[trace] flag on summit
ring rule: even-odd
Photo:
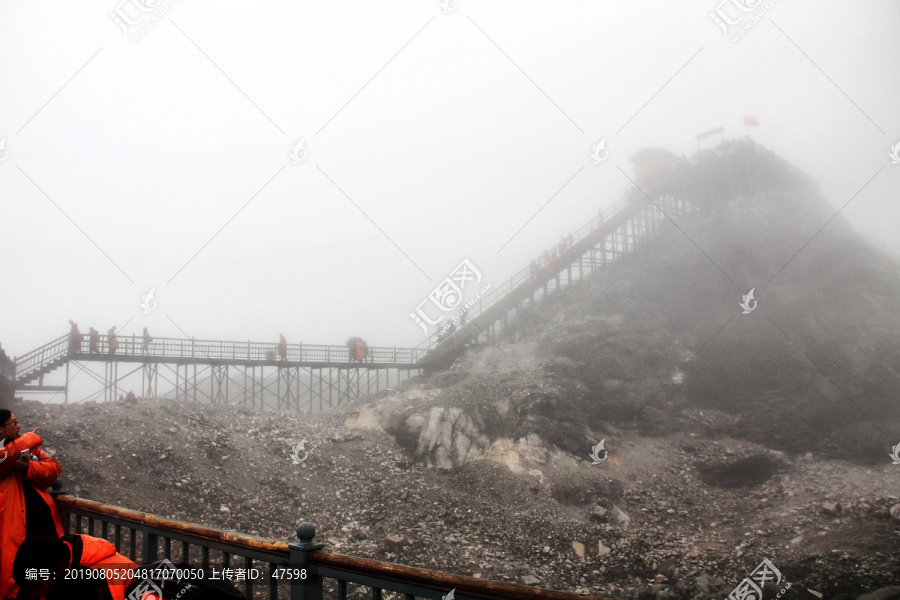
[[[758,126],[760,125],[758,121],[754,118],[749,116],[744,116],[744,125],[749,127],[753,127]]]

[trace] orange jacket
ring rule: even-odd
[[[81,544],[81,553],[79,563],[81,567],[104,571],[107,575],[107,585],[113,600],[124,600],[126,587],[134,580],[128,576],[128,571],[138,569],[138,565],[123,555],[118,553],[114,545],[104,539],[81,534],[73,537],[80,538]],[[73,542],[65,541],[70,551],[70,568],[79,566],[71,564],[73,552]],[[66,539],[72,539],[68,535]]]
[[[49,508],[57,532],[61,537],[64,533],[55,504],[47,488],[51,486],[62,470],[57,461],[39,449],[43,440],[35,433],[27,433],[3,446],[0,457],[3,461],[0,465],[0,598],[8,598],[14,595],[18,589],[12,575],[12,565],[20,545],[25,538],[25,494],[22,490],[22,480],[30,482]],[[39,461],[29,461],[27,474],[23,475],[14,467],[21,452],[28,449]]]
[[[25,516],[25,501],[22,483],[23,479],[31,483],[48,506],[58,535],[62,536],[64,532],[56,506],[47,488],[56,480],[62,470],[59,463],[40,449],[43,440],[35,433],[25,433],[15,440],[5,445],[0,453],[0,530],[0,599],[14,596],[18,589],[13,579],[12,568],[16,553],[25,537],[26,529]],[[28,448],[40,461],[29,461],[28,471],[23,477],[15,467],[20,452]]]

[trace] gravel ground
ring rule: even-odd
[[[805,585],[830,597],[858,594],[897,582],[900,525],[888,512],[899,500],[887,494],[897,477],[888,466],[870,469],[810,456],[790,457],[738,439],[701,439],[696,433],[647,438],[634,431],[615,430],[608,460],[599,466],[557,450],[537,451],[520,441],[517,474],[496,451],[492,460],[474,460],[455,470],[425,468],[379,429],[346,427],[359,409],[327,415],[254,414],[245,408],[166,400],[61,406],[27,402],[15,410],[25,429],[35,426],[61,462],[67,490],[78,496],[185,521],[290,541],[299,521],[312,522],[329,551],[486,578],[617,597],[724,597],[766,557],[796,586]],[[760,469],[767,480],[755,486],[727,488],[730,464],[741,474]],[[292,465],[291,448],[305,438],[309,457],[302,465]]]

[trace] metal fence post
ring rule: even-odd
[[[142,533],[142,561],[143,565],[158,561],[158,538],[157,534],[153,534],[145,530]]]
[[[307,522],[303,522],[297,528],[299,543],[289,544],[290,555],[289,560],[289,569],[306,569],[306,580],[292,580],[290,600],[323,600],[323,592],[322,577],[316,573],[312,573],[308,560],[309,552],[323,548],[323,544],[314,542],[315,526]]]

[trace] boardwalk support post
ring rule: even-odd
[[[290,569],[306,569],[306,580],[293,579],[291,587],[291,600],[323,600],[323,594],[322,577],[316,573],[312,573],[308,559],[310,552],[323,548],[323,544],[314,542],[315,532],[315,525],[304,521],[296,529],[299,543],[289,544],[290,556]]]

